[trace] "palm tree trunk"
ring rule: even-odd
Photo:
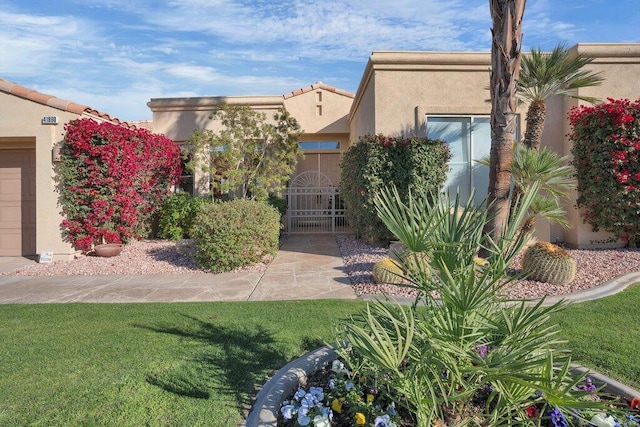
[[[490,86],[492,108],[491,113],[491,136],[490,167],[488,197],[490,221],[485,225],[484,231],[495,239],[500,235],[509,216],[509,197],[511,182],[511,167],[516,128],[516,92],[521,60],[522,21],[527,0],[489,0],[493,25],[492,32],[492,50],[491,54],[492,66]]]
[[[527,127],[526,129],[523,144],[529,149],[537,150],[540,148],[542,139],[542,133],[544,129],[546,114],[546,102],[543,100],[533,100],[529,106],[526,116],[526,121]]]

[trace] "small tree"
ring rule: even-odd
[[[282,108],[273,117],[275,123],[267,123],[265,113],[255,111],[247,105],[238,105],[222,104],[217,112],[212,116],[221,123],[222,128],[219,132],[203,129],[193,132],[189,142],[192,161],[186,166],[193,171],[197,170],[208,176],[213,196],[238,191],[241,198],[266,200],[270,192],[278,193],[282,191],[290,175],[294,172],[297,161],[302,154],[298,146],[298,140],[302,132],[296,119]]]
[[[569,117],[572,130],[569,136],[573,143],[573,164],[576,170],[578,196],[577,205],[582,208],[582,214],[584,221],[590,223],[595,231],[601,228],[610,232],[616,237],[628,241],[630,246],[635,247],[640,240],[640,99],[635,101],[609,99],[607,103],[594,106],[583,106],[570,110]]]

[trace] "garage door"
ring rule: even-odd
[[[35,255],[36,250],[35,219],[36,214],[35,193],[35,149],[17,149],[15,150],[0,150],[0,256],[28,256]]]

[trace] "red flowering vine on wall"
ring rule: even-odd
[[[579,196],[576,202],[582,210],[584,221],[590,223],[595,231],[601,228],[612,233],[617,237],[628,241],[632,247],[640,241],[640,99],[633,102],[626,99],[618,100],[609,98],[606,103],[593,106],[584,106],[572,109],[569,113],[569,119],[573,131],[568,135],[573,142],[572,152],[574,157],[573,164],[576,169]]]
[[[62,148],[63,157],[59,167],[60,201],[65,219],[62,224],[64,237],[80,250],[89,251],[93,246],[104,242],[121,243],[148,235],[151,217],[162,204],[172,185],[177,183],[181,174],[180,157],[180,147],[168,138],[151,133],[143,129],[131,129],[109,123],[98,123],[90,119],[79,119],[69,122],[65,127],[66,134]]]

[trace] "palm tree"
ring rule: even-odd
[[[516,111],[517,101],[516,92],[521,63],[522,21],[527,0],[489,0],[492,23],[492,34],[490,94],[492,106],[491,111],[491,139],[489,185],[488,193],[489,219],[483,231],[495,238],[500,235],[509,215],[509,200],[511,181],[511,167],[517,120]]]
[[[530,54],[522,57],[522,67],[518,82],[518,98],[530,102],[526,115],[526,130],[523,142],[527,148],[536,150],[540,147],[546,116],[546,100],[554,95],[565,95],[589,102],[597,101],[592,97],[578,95],[577,89],[598,85],[604,80],[599,73],[583,70],[584,66],[590,63],[593,59],[572,54],[564,44],[559,44],[549,53],[533,48]]]

